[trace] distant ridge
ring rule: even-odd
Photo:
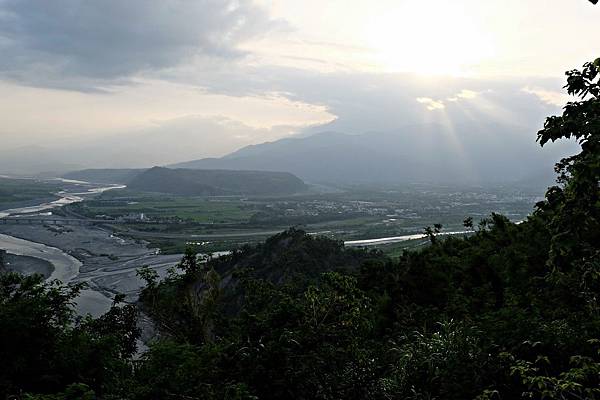
[[[74,179],[96,183],[115,184],[125,184],[131,189],[148,192],[166,193],[180,195],[208,196],[223,195],[277,195],[292,194],[304,191],[308,188],[302,180],[290,173],[284,172],[260,171],[208,170],[178,169],[173,169],[162,167],[154,167],[149,169],[90,169],[68,173],[62,176],[67,179]]]
[[[139,174],[127,184],[129,188],[142,191],[166,193],[181,195],[199,195],[203,196],[226,195],[274,195],[293,194],[307,190],[304,182],[292,174],[283,172],[255,171],[209,170],[174,169],[160,167],[154,167]]]
[[[145,169],[85,169],[83,170],[75,171],[66,173],[62,177],[66,179],[71,179],[95,183],[110,184],[127,184],[134,178],[141,173],[145,171]]]
[[[525,180],[537,175],[542,171],[552,170],[552,166],[559,158],[576,150],[574,146],[567,146],[541,149],[535,141],[535,135],[518,127],[506,125],[478,125],[453,127],[432,124],[407,127],[404,131],[367,133],[352,135],[335,132],[327,132],[299,138],[288,138],[246,147],[220,158],[208,158],[179,163],[169,166],[175,168],[287,171],[310,183],[340,184],[369,183],[412,183],[416,182],[450,184],[510,183]]]

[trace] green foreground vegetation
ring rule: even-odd
[[[557,164],[558,180],[524,223],[516,224],[495,213],[475,226],[475,234],[462,238],[436,236],[439,226],[427,229],[430,246],[404,252],[395,261],[377,251],[347,249],[336,241],[291,229],[255,246],[245,246],[228,256],[204,262],[190,249],[175,270],[162,281],[147,267],[138,272],[146,282],[139,306],[152,317],[161,334],[139,360],[132,359],[137,335],[134,305],[121,305],[118,297],[112,310],[99,319],[74,317],[72,303],[80,287],[43,282],[41,278],[6,274],[0,277],[0,396],[33,399],[346,399],[600,399],[600,83],[600,59],[568,74],[568,92],[582,99],[567,105],[562,116],[548,118],[537,138],[542,146],[549,141],[575,137],[583,147],[580,153]],[[472,227],[474,221],[467,219],[464,226]]]

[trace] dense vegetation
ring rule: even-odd
[[[257,171],[171,169],[162,167],[154,167],[149,169],[91,169],[71,172],[64,175],[65,178],[86,181],[95,183],[124,184],[132,189],[146,192],[165,193],[177,195],[196,196],[245,195],[272,195],[291,194],[307,190],[304,182],[292,174],[283,172]]]
[[[158,167],[154,167],[138,175],[128,183],[128,187],[135,190],[183,195],[199,196],[232,195],[236,194],[255,195],[282,194],[290,194],[306,190],[304,182],[292,174],[283,172],[250,171],[214,170],[201,170],[173,169]]]
[[[76,317],[73,310],[73,300],[82,288],[82,284],[65,286],[59,282],[45,283],[41,275],[25,277],[15,273],[7,273],[0,276],[0,398],[8,398],[8,394],[20,397],[26,392],[56,394],[48,397],[28,396],[24,398],[72,399],[93,398],[94,393],[100,396],[118,395],[122,390],[125,377],[130,376],[131,370],[130,358],[135,353],[138,332],[135,326],[136,312],[134,305],[118,305],[118,298],[110,312],[97,319]],[[57,394],[66,391],[65,396]]]
[[[127,184],[135,177],[144,171],[144,169],[84,169],[86,170],[73,171],[65,174],[62,178],[94,183],[107,184]]]
[[[548,118],[538,137],[540,144],[574,137],[581,145],[581,153],[557,163],[558,181],[525,222],[516,225],[497,213],[479,222],[472,237],[444,239],[437,234],[440,227],[427,228],[431,246],[405,253],[393,261],[379,253],[345,249],[339,243],[291,229],[255,247],[245,247],[224,258],[206,261],[189,251],[175,270],[161,282],[152,270],[143,268],[138,273],[148,283],[141,297],[143,310],[152,316],[161,334],[138,362],[130,359],[137,331],[131,317],[131,306],[116,306],[100,320],[74,320],[69,307],[76,289],[41,283],[39,279],[7,275],[0,280],[0,357],[3,361],[0,382],[1,394],[35,393],[34,398],[93,398],[164,399],[508,399],[524,397],[538,399],[600,399],[600,59],[568,74],[567,90],[582,100],[569,103],[561,116]],[[472,219],[467,218],[464,226],[473,227]],[[60,392],[53,397],[37,395]]]

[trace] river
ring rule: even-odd
[[[58,280],[69,284],[78,278],[82,262],[58,248],[0,233],[0,247],[13,255],[35,257],[50,262],[55,268],[47,281]],[[25,214],[32,214],[39,213],[82,201],[87,196],[97,194],[109,190],[126,187],[122,185],[112,185],[99,187],[91,186],[87,190],[71,192],[63,191],[56,194],[61,197],[54,201],[32,206],[4,210],[0,212],[0,218]],[[89,314],[96,317],[104,313],[112,305],[112,300],[101,292],[90,289],[83,289],[76,301],[76,308],[78,313],[82,315]],[[82,182],[58,179],[68,183],[90,185],[86,182]]]
[[[0,211],[0,218],[7,217],[13,215],[38,213],[71,204],[83,201],[86,196],[97,194],[110,190],[124,188],[127,186],[121,185],[111,185],[109,186],[91,187],[82,192],[78,191],[73,192],[63,191],[56,194],[59,198],[59,199],[37,205],[10,209]],[[86,185],[91,185],[86,182],[69,180],[56,178],[56,179],[66,183]]]
[[[49,262],[53,265],[54,269],[47,281],[59,280],[65,283],[72,283],[79,275],[82,264],[80,261],[57,248],[3,234],[0,234],[0,247],[10,253],[16,255],[33,257],[45,260]],[[84,288],[76,300],[76,309],[79,314],[84,315],[88,313],[96,317],[104,313],[112,305],[112,300],[100,292]]]

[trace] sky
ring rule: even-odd
[[[472,122],[512,125],[532,130],[532,142],[546,115],[556,114],[568,99],[562,91],[565,72],[599,56],[600,8],[584,0],[513,0],[491,1],[463,0],[126,0],[0,0],[0,142],[4,152],[32,145],[54,148],[90,148],[136,142],[140,150],[139,158],[129,158],[131,164],[173,162],[196,158],[222,156],[245,145],[327,131],[357,134],[366,132],[404,130],[415,124],[438,123],[459,127]]]

